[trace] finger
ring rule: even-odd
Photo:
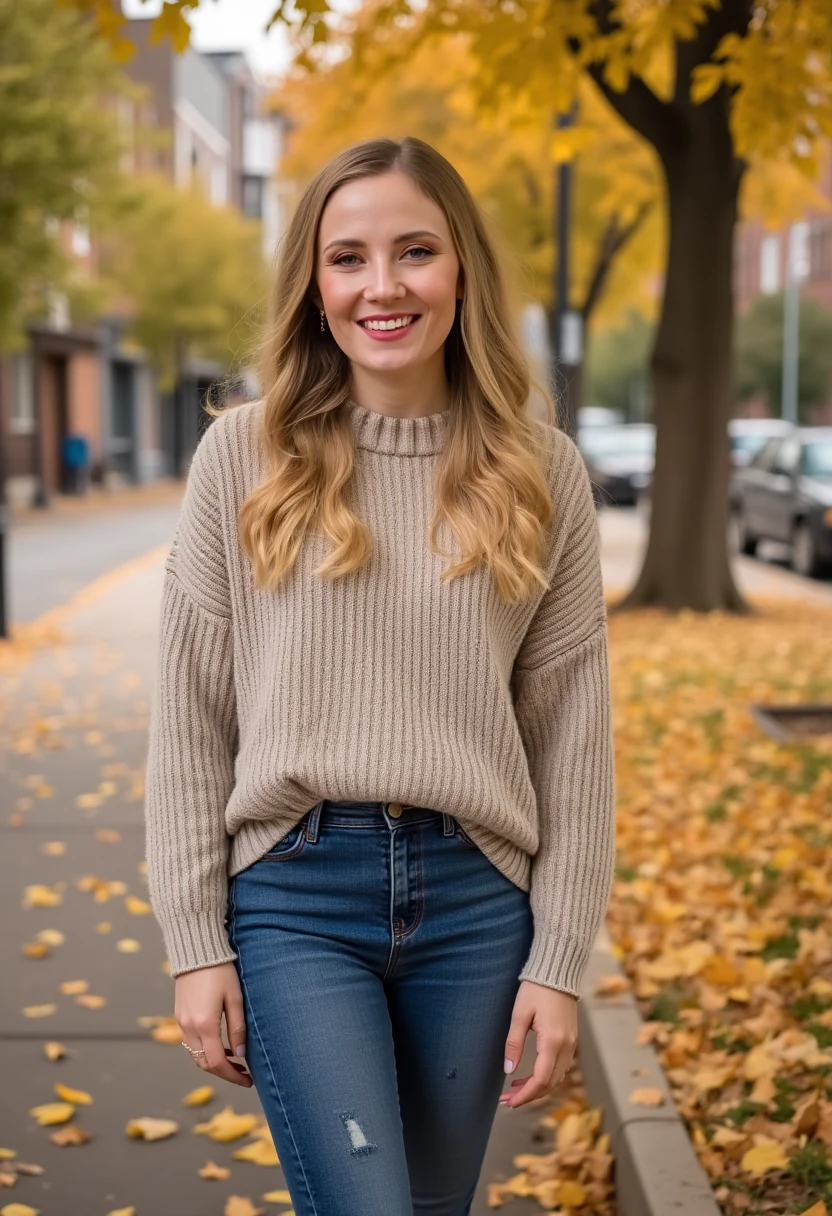
[[[546,1093],[554,1070],[559,1049],[559,1045],[553,1039],[542,1043],[539,1047],[538,1054],[533,1073],[523,1084],[517,1092],[511,1094],[506,1104],[513,1108],[533,1100]]]
[[[226,998],[224,1005],[225,1022],[228,1041],[232,1056],[241,1057],[245,1055],[246,1031],[243,1003],[239,997]]]
[[[203,1058],[206,1062],[209,1071],[215,1075],[232,1083],[246,1087],[250,1087],[254,1083],[249,1075],[239,1072],[232,1064],[226,1055],[226,1049],[219,1035],[219,1028],[214,1035],[203,1036],[203,1045],[206,1054]]]
[[[248,1075],[246,1064],[233,1056],[231,1053],[229,1048],[225,1048],[225,1052],[229,1062],[237,1071],[245,1075]]]
[[[505,1071],[509,1073],[518,1066],[524,1050],[526,1038],[532,1022],[533,1012],[531,1007],[525,1009],[515,1004],[505,1046],[504,1056],[506,1064]]]

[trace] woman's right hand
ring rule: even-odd
[[[175,1017],[180,1026],[184,1042],[193,1049],[204,1049],[205,1055],[192,1057],[200,1069],[230,1082],[248,1088],[254,1084],[251,1076],[235,1058],[238,1046],[243,1049],[239,1054],[244,1055],[246,1037],[243,1001],[237,971],[232,961],[183,973],[175,978]],[[229,1047],[222,1042],[221,1021],[224,1010]]]

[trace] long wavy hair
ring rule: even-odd
[[[268,455],[269,473],[241,505],[238,523],[241,543],[251,562],[256,586],[275,590],[296,561],[308,529],[317,528],[332,541],[332,549],[314,573],[332,579],[354,572],[370,559],[374,542],[368,528],[347,503],[346,489],[354,469],[354,441],[345,406],[350,397],[350,363],[328,330],[322,334],[314,294],[318,226],[328,198],[345,183],[394,171],[405,173],[445,214],[463,275],[464,295],[445,344],[444,356],[451,397],[448,431],[434,474],[435,509],[426,538],[435,555],[455,556],[439,545],[437,531],[444,520],[462,555],[439,576],[450,581],[485,563],[504,602],[516,602],[548,582],[541,567],[554,510],[527,404],[534,386],[553,425],[557,416],[549,392],[534,379],[512,327],[505,280],[482,214],[460,175],[434,147],[416,138],[366,140],[335,155],[305,190],[278,247],[274,283],[260,356],[263,411],[260,439]],[[225,411],[209,405],[214,417]]]

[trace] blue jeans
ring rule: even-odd
[[[246,1060],[269,1125],[297,1216],[468,1216],[505,1078],[504,1049],[523,964],[531,945],[533,927],[529,898],[487,859],[450,814],[407,805],[396,818],[387,802],[323,802],[318,802],[272,850],[230,880],[227,925],[243,996],[247,1037]]]

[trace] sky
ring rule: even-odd
[[[290,50],[285,28],[278,22],[267,35],[264,30],[276,6],[276,0],[202,0],[198,8],[191,12],[189,19],[192,29],[192,41],[195,48],[201,51],[224,50],[245,50],[252,68],[259,77],[281,75],[290,63]],[[122,0],[122,10],[128,18],[156,16],[162,7],[162,0]]]

